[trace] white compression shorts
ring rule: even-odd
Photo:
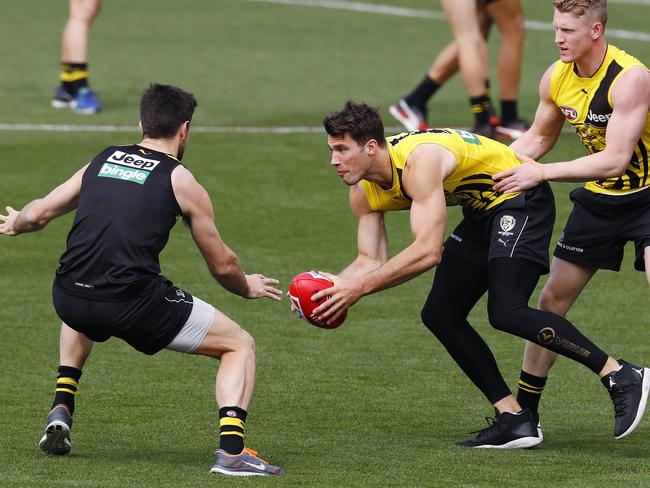
[[[183,327],[166,348],[175,351],[187,353],[192,353],[197,349],[207,334],[213,322],[216,308],[193,295],[193,307],[191,313]]]

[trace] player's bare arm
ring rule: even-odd
[[[361,183],[357,183],[349,189],[349,201],[351,209],[358,220],[357,242],[358,246],[358,257],[337,276],[344,278],[350,278],[367,273],[383,265],[388,259],[388,244],[387,233],[385,228],[383,212],[377,212],[372,210],[361,187]]]
[[[552,149],[557,142],[563,126],[564,118],[561,112],[553,100],[550,93],[551,78],[557,62],[547,69],[540,82],[539,89],[539,95],[540,99],[533,123],[529,129],[520,138],[513,142],[510,146],[517,154],[524,164],[516,168],[496,174],[492,177],[497,182],[494,187],[496,191],[505,191],[505,187],[511,180],[505,180],[515,174],[537,182],[530,186],[533,186],[544,180],[544,167],[535,161],[542,157]]]
[[[434,145],[424,145],[415,149],[409,157],[403,176],[403,186],[412,199],[410,214],[410,222],[413,239],[411,244],[380,267],[354,279],[344,279],[326,274],[334,283],[333,287],[315,294],[312,300],[317,301],[326,295],[332,297],[314,310],[314,314],[318,319],[327,321],[335,319],[347,308],[355,303],[363,296],[400,284],[436,266],[440,261],[446,223],[446,205],[442,183],[445,175],[456,164],[453,155],[445,149]]]
[[[495,186],[496,190],[504,192],[521,191],[532,187],[543,181],[573,181],[577,182],[621,176],[628,165],[636,144],[640,137],[646,122],[650,100],[650,74],[643,67],[634,67],[620,77],[611,90],[612,114],[607,124],[605,150],[570,161],[541,165],[522,155],[520,159],[525,163],[520,166],[495,175],[494,178],[500,180]]]
[[[0,215],[0,234],[15,236],[23,233],[37,231],[43,229],[50,221],[75,209],[78,201],[83,175],[87,166],[87,164],[74,174],[70,179],[53,189],[49,194],[42,198],[34,200],[26,205],[22,210],[18,211],[8,205],[6,209],[7,215]]]
[[[264,297],[279,301],[281,297],[281,291],[272,286],[278,284],[277,280],[258,274],[247,275],[242,271],[238,257],[225,243],[221,237],[214,222],[214,213],[212,204],[208,193],[185,167],[179,166],[172,172],[172,184],[174,193],[185,218],[189,225],[193,238],[203,257],[212,276],[225,288],[234,293],[246,298],[259,298]]]
[[[517,152],[535,160],[540,158],[550,151],[556,143],[561,132],[564,120],[562,113],[551,98],[550,89],[552,73],[555,68],[555,62],[546,71],[540,81],[539,90],[539,95],[540,99],[532,125],[524,134],[509,146]]]

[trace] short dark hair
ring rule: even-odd
[[[370,106],[364,102],[359,103],[348,100],[341,111],[333,112],[329,113],[323,120],[323,124],[327,134],[333,137],[344,137],[347,133],[360,146],[365,145],[369,140],[374,139],[377,141],[380,147],[385,147],[386,143],[384,132],[384,126],[377,108]]]
[[[142,126],[143,135],[156,139],[173,137],[184,122],[190,121],[197,103],[194,95],[174,86],[155,83],[151,83],[142,96],[140,103],[140,119]]]

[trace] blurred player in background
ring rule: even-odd
[[[456,39],[441,51],[420,83],[407,95],[389,108],[390,113],[409,131],[427,129],[427,103],[440,87],[461,68],[475,118],[475,124],[472,131],[485,136],[516,139],[527,129],[527,125],[518,115],[518,98],[525,32],[523,11],[519,0],[476,0],[476,18],[474,22],[473,10],[462,11],[472,0],[458,2],[452,1],[442,3],[450,20]],[[493,23],[497,24],[501,33],[498,67],[501,117],[497,116],[489,96],[488,85],[488,58],[486,41]],[[475,38],[480,34],[482,46]],[[467,57],[471,61],[462,63]]]
[[[159,255],[167,243],[171,229],[181,216],[185,220],[212,276],[226,289],[245,298],[268,298],[280,301],[280,290],[274,288],[278,281],[258,274],[243,274],[237,255],[223,241],[214,223],[213,209],[209,195],[181,162],[189,135],[190,122],[196,105],[193,95],[173,86],[152,84],[142,96],[140,109],[143,138],[139,144],[108,147],[66,181],[43,198],[32,201],[19,212],[7,206],[8,215],[0,215],[0,233],[11,236],[42,229],[53,219],[76,209],[75,217],[53,286],[53,300],[56,312],[63,321],[60,336],[60,358],[55,395],[39,447],[49,454],[67,454],[71,449],[71,431],[75,397],[84,365],[95,343],[118,337],[140,352],[150,355],[165,349],[217,358],[221,361],[216,380],[216,399],[219,407],[220,443],[211,472],[237,476],[270,475],[283,474],[281,469],[264,461],[244,445],[244,429],[255,380],[256,360],[254,340],[246,331],[211,305],[175,286],[160,274]]]
[[[314,310],[315,319],[332,321],[363,296],[400,284],[437,265],[432,288],[421,314],[423,322],[440,341],[468,377],[499,412],[494,423],[478,433],[476,438],[461,442],[461,446],[495,448],[523,448],[535,446],[543,440],[532,411],[520,407],[504,381],[489,347],[467,321],[468,314],[483,294],[488,291],[488,316],[493,327],[528,340],[579,362],[601,377],[609,389],[615,407],[615,434],[620,437],[629,434],[638,424],[647,400],[647,382],[650,370],[614,360],[559,315],[530,308],[528,301],[541,275],[548,272],[548,249],[555,217],[554,198],[547,182],[523,192],[503,194],[493,190],[492,175],[520,165],[515,153],[503,144],[462,130],[438,129],[400,134],[385,138],[383,124],[377,110],[367,105],[348,102],[341,111],[328,114],[324,121],[332,165],[349,189],[350,206],[358,221],[358,257],[337,276],[325,274],[335,285],[314,295],[313,301],[331,297]],[[409,209],[413,243],[389,259],[384,212]],[[443,245],[446,226],[446,206],[462,205],[464,218]],[[627,380],[628,376],[641,378],[621,390],[611,386]]]
[[[649,169],[650,147],[650,72],[640,61],[606,41],[607,4],[605,0],[554,0],[555,42],[560,52],[560,59],[548,68],[540,81],[540,102],[531,128],[510,146],[521,154],[527,163],[496,175],[498,191],[522,191],[544,181],[587,181],[586,185],[570,192],[574,207],[555,250],[550,277],[542,291],[539,303],[540,308],[564,316],[598,269],[620,270],[625,243],[633,242],[636,250],[635,269],[644,271],[650,285],[650,182]],[[536,411],[549,371],[557,355],[532,343],[527,343],[519,384],[518,399],[522,405]],[[551,150],[557,142],[565,119],[574,127],[588,154],[576,160],[541,165],[523,156],[538,159]],[[626,389],[635,376],[627,381],[618,381],[616,388]],[[624,307],[638,304],[620,304]]]
[[[103,108],[98,96],[90,87],[88,81],[89,76],[88,65],[88,50],[90,30],[93,22],[100,10],[101,6],[100,0],[69,0],[69,16],[62,35],[61,68],[60,78],[61,84],[57,89],[51,105],[56,108],[69,108],[76,113],[85,114],[95,114]]]

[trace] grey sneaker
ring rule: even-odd
[[[233,476],[261,476],[280,475],[285,474],[280,467],[272,465],[257,456],[257,452],[248,448],[244,448],[241,453],[233,455],[226,452],[220,449],[216,450],[216,460],[210,471],[211,474],[223,474]]]
[[[648,398],[648,392],[650,388],[650,369],[635,365],[619,359],[618,361],[622,366],[620,370],[611,373],[601,378],[601,382],[607,388],[614,405],[615,416],[614,437],[620,439],[630,434],[638,425],[644,413]]]
[[[66,405],[59,404],[54,406],[48,415],[44,434],[39,443],[39,448],[43,451],[49,454],[64,455],[68,454],[71,450],[71,430],[73,419]]]

